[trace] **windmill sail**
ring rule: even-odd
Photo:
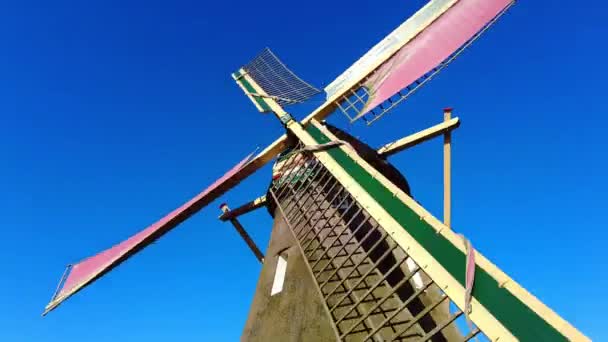
[[[372,71],[394,54],[402,47],[411,40],[458,1],[459,0],[431,0],[423,7],[373,47],[364,55],[327,86],[324,88],[328,100],[347,91],[367,76]]]
[[[458,0],[446,10],[446,5],[451,5],[445,0],[433,0],[399,28],[405,27],[404,33],[395,36],[395,32],[388,37],[391,42],[398,41],[403,45],[377,68],[366,77],[359,75],[362,80],[352,93],[342,98],[339,108],[353,122],[364,116],[368,122],[377,119],[393,108],[449,63],[499,17],[509,8],[514,0]],[[334,88],[339,85],[340,77],[326,89],[330,95],[335,92]],[[352,75],[357,75],[358,62],[350,69]],[[389,46],[392,53],[397,44],[395,43]],[[366,56],[378,48],[374,47]],[[419,17],[426,19],[412,20]]]
[[[304,102],[321,91],[304,81],[295,74],[268,48],[266,48],[248,64],[244,66],[239,70],[231,75],[232,76],[254,104],[260,112],[268,112],[272,111],[268,104],[269,99],[276,101],[279,105],[284,106]],[[253,82],[257,85],[255,87],[251,86]]]
[[[250,160],[251,155],[249,155],[216,181],[196,196],[158,221],[126,240],[104,251],[77,263],[69,266],[59,284],[58,288],[50,302],[46,307],[43,316],[74,294],[111,270],[171,230],[238,183],[237,174]]]

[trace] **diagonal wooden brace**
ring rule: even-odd
[[[232,210],[224,211],[218,218],[222,221],[227,221],[257,209],[265,206],[267,202],[265,195],[259,197],[254,200],[247,203],[237,208]]]
[[[255,243],[235,216],[234,216],[229,220],[246,243],[255,256],[259,260],[260,264],[264,262],[264,256]],[[224,203],[220,204],[220,208],[224,214],[221,216],[227,215],[230,211],[229,207]]]

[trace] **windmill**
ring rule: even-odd
[[[305,101],[320,91],[295,75],[268,48],[233,74],[234,80],[260,112],[272,113],[284,125],[286,133],[255,156],[249,155],[195,197],[127,240],[67,268],[44,314],[56,308],[67,299],[155,241],[264,166],[273,161],[272,175],[266,194],[234,209],[222,203],[220,219],[231,223],[263,266],[242,338],[247,341],[292,340],[332,341],[428,341],[467,341],[471,339],[545,341],[589,340],[584,335],[546,306],[474,249],[468,240],[453,231],[450,222],[450,158],[451,132],[459,126],[459,119],[451,117],[451,109],[445,109],[442,123],[375,149],[324,121],[332,113],[342,113],[352,122],[373,123],[401,103],[453,60],[513,5],[513,0],[432,0],[380,42],[325,88],[326,101],[301,121],[296,121],[284,107]],[[386,160],[389,156],[435,137],[444,137],[444,223],[438,220],[411,197],[409,185],[401,173]],[[269,246],[263,254],[238,220],[241,215],[265,207],[274,219]]]

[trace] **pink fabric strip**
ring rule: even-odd
[[[475,276],[475,266],[476,268],[475,259],[475,255],[474,250],[470,242],[465,237],[465,243],[467,248],[465,277],[466,293],[465,303],[467,314],[470,309],[470,304],[472,297],[472,293],[474,284]]]
[[[471,243],[464,235],[460,234],[460,235],[464,242],[466,251],[465,279],[465,290],[464,313],[467,323],[472,332],[474,329],[473,324],[469,316],[471,309],[472,294],[474,286],[476,265],[475,260],[475,251]]]
[[[79,290],[83,285],[87,285],[154,241],[162,236],[228,190],[236,184],[226,184],[249,160],[252,155],[249,155],[207,188],[196,196],[155,223],[126,240],[98,254],[73,265],[71,270],[62,287],[52,300],[50,310]],[[60,299],[59,302],[53,303],[56,298]]]
[[[371,110],[433,69],[455,52],[508,6],[514,0],[460,0],[447,11],[379,68],[366,83],[372,94],[363,112]]]

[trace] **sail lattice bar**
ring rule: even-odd
[[[283,63],[278,58],[269,48],[265,48],[260,54],[249,63],[242,68],[261,88],[266,94],[260,94],[251,92],[248,94],[257,97],[269,97],[273,99],[283,106],[303,102],[321,91],[314,87],[297,76]]]

